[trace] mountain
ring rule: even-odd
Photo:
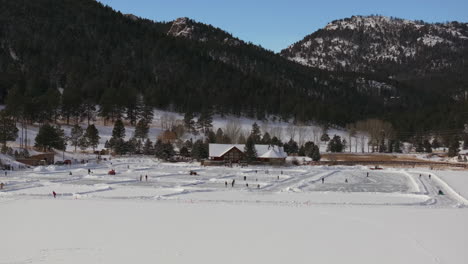
[[[415,21],[379,16],[352,16],[354,17],[333,21],[324,28],[317,31],[282,51],[281,55],[289,59],[308,66],[335,71],[368,72],[383,74],[396,79],[407,79],[416,76],[421,77],[439,73],[452,72],[460,73],[466,72],[468,55],[468,24],[455,22],[431,24],[420,21]]]
[[[321,69],[299,64],[282,54],[277,54],[241,40],[218,28],[182,17],[170,22],[157,22],[118,12],[93,0],[20,0],[14,1],[0,0],[0,102],[5,103],[10,111],[31,122],[42,122],[59,118],[67,120],[86,118],[97,104],[99,115],[110,120],[121,117],[136,118],[142,105],[186,113],[209,111],[222,115],[227,114],[244,115],[262,119],[269,115],[275,115],[281,118],[340,125],[368,118],[387,119],[404,132],[417,129],[431,129],[438,126],[458,127],[463,120],[456,114],[463,105],[459,104],[461,94],[454,96],[420,88],[421,81],[399,79],[373,71],[347,71],[331,68]],[[417,128],[411,126],[418,122],[422,125]],[[438,81],[444,82],[444,74]]]
[[[379,16],[354,16],[349,18],[333,21],[323,28],[307,36],[302,40],[281,51],[281,56],[308,67],[336,72],[341,75],[347,73],[359,73],[397,81],[400,87],[412,91],[407,103],[413,106],[410,111],[393,113],[392,122],[403,131],[427,130],[428,127],[441,129],[463,127],[468,109],[468,40],[468,24],[456,22],[438,23],[432,24],[421,21],[415,21]]]
[[[111,120],[125,113],[131,117],[138,104],[143,103],[150,106],[182,112],[199,112],[209,109],[216,113],[254,116],[260,118],[273,114],[285,118],[293,118],[299,121],[312,121],[342,125],[355,120],[382,115],[396,106],[389,101],[392,97],[408,97],[406,89],[398,89],[398,83],[391,80],[359,74],[336,74],[299,65],[263,48],[243,41],[220,29],[185,18],[181,18],[171,22],[161,23],[118,12],[93,0],[21,0],[15,1],[1,0],[0,19],[0,93],[4,101],[31,120],[45,121],[57,116],[68,119],[77,118],[93,105],[100,105],[100,115]],[[58,95],[57,90],[64,92]]]

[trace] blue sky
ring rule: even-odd
[[[363,0],[359,1],[353,0],[323,0],[319,1],[293,0],[286,1],[274,0],[233,0],[229,1],[213,0],[98,0],[123,13],[131,13],[138,16],[158,21],[170,21],[180,17],[188,17],[200,22],[213,25],[229,32],[243,40],[252,42],[274,51],[278,51],[301,39],[305,36],[323,27],[330,21],[355,15],[364,15],[377,14],[415,20],[423,20],[429,22],[438,22],[453,21],[468,22],[468,0]]]

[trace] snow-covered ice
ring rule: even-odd
[[[468,242],[468,199],[467,171],[434,171],[426,169],[395,169],[371,170],[366,167],[313,167],[309,166],[281,167],[203,167],[198,163],[162,163],[152,158],[138,157],[124,157],[87,165],[39,167],[35,170],[15,171],[0,175],[0,182],[7,183],[0,193],[1,263],[275,263],[466,263],[468,253],[465,249]],[[106,174],[111,169],[116,169],[117,175]],[[189,171],[196,171],[198,175],[189,175]],[[52,191],[58,193],[57,198],[53,198]],[[437,195],[440,189],[446,195]]]

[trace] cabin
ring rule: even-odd
[[[238,163],[245,159],[244,149],[245,145],[241,144],[209,144],[209,161],[222,161],[227,162]],[[274,163],[276,164],[285,162],[287,156],[282,147],[256,144],[255,147],[257,154],[257,162],[268,163]]]

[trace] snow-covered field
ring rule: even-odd
[[[436,171],[417,169],[387,169],[379,171],[370,170],[366,167],[202,167],[197,163],[163,163],[151,158],[130,157],[70,167],[52,166],[1,174],[0,181],[7,184],[0,192],[0,263],[254,263],[466,263],[468,256],[466,249],[468,242],[468,175],[467,171]],[[106,175],[110,169],[116,169],[117,176]],[[198,175],[188,175],[192,169]],[[53,190],[58,194],[56,199],[52,195]],[[437,195],[440,189],[445,195]]]

